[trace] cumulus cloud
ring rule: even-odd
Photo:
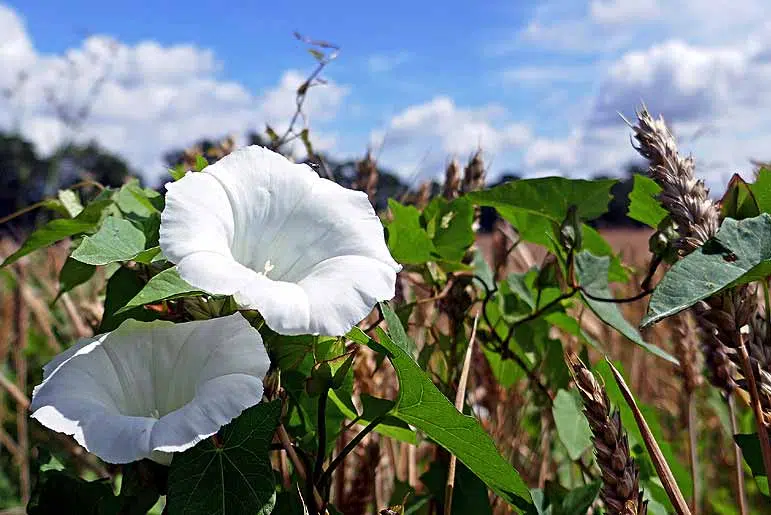
[[[403,173],[420,174],[428,178],[442,173],[444,164],[449,156],[465,157],[480,148],[490,155],[500,154],[521,148],[531,137],[530,128],[525,124],[509,121],[508,111],[500,105],[490,104],[476,108],[457,106],[452,99],[446,96],[438,96],[427,102],[409,107],[393,116],[385,128],[374,131],[371,136],[372,147],[381,148],[384,162]]]
[[[141,175],[154,182],[165,171],[160,159],[165,151],[187,145],[202,137],[221,137],[227,134],[241,134],[250,129],[262,131],[267,122],[278,131],[285,129],[295,109],[295,94],[305,78],[299,70],[286,70],[275,86],[256,94],[247,90],[242,84],[219,78],[222,65],[212,51],[191,45],[165,46],[151,40],[128,45],[105,36],[92,36],[59,56],[37,53],[19,16],[11,9],[0,6],[0,68],[25,74],[23,84],[5,72],[3,87],[13,89],[13,93],[0,100],[0,123],[5,127],[14,126],[35,143],[41,152],[49,153],[66,141],[95,140],[106,148],[125,157]],[[333,119],[348,92],[348,87],[331,82],[326,85],[312,88],[303,110],[310,123]],[[317,148],[329,148],[334,142],[333,137],[322,132],[316,140]]]

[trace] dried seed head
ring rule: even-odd
[[[442,194],[446,199],[451,200],[456,198],[459,196],[460,184],[460,168],[457,160],[453,158],[445,172],[445,179]]]
[[[677,369],[678,375],[682,378],[684,389],[686,393],[692,393],[703,384],[703,378],[701,374],[701,354],[698,343],[697,332],[692,316],[688,313],[683,313],[674,318],[674,330],[673,334],[674,344],[674,353],[679,362]]]
[[[462,185],[462,191],[465,193],[478,190],[483,189],[485,184],[485,168],[481,150],[477,150],[465,168]]]
[[[371,151],[368,150],[365,158],[357,163],[357,175],[352,187],[357,190],[364,191],[368,196],[370,201],[374,203],[379,179],[379,173],[377,167],[376,162],[372,156]]]
[[[632,127],[637,144],[635,148],[642,157],[649,161],[649,176],[663,188],[659,199],[676,224],[680,237],[677,246],[684,255],[693,251],[717,233],[719,225],[719,210],[709,197],[709,192],[701,180],[696,179],[694,172],[694,163],[691,157],[684,158],[679,155],[676,142],[663,118],[654,119],[644,106],[637,113],[638,124]]]
[[[580,393],[584,407],[584,411],[592,431],[596,458],[601,471],[603,484],[600,496],[606,506],[608,515],[645,515],[647,511],[647,503],[642,500],[642,493],[639,487],[639,473],[637,465],[631,456],[627,436],[621,423],[619,411],[611,412],[611,406],[605,390],[577,356],[571,354],[568,358],[576,385]]]
[[[431,183],[427,182],[423,182],[420,186],[415,196],[415,204],[418,208],[422,209],[426,207],[430,201],[431,195]]]

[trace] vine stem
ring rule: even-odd
[[[733,435],[738,434],[738,429],[736,420],[735,405],[735,400],[733,396],[729,394],[726,398],[728,404],[729,416],[730,420],[734,453],[736,479],[737,493],[737,500],[740,512],[740,515],[747,515],[747,504],[745,491],[742,452],[740,448],[733,438]]]
[[[321,474],[326,454],[326,409],[329,392],[328,388],[324,388],[320,395],[319,399],[317,425],[318,433],[318,449],[315,463],[313,471],[313,481],[316,482]]]
[[[742,364],[743,372],[748,384],[752,408],[756,421],[764,466],[766,471],[769,488],[771,491],[771,446],[767,429],[765,423],[757,385],[752,367],[746,346],[745,337],[744,333],[740,329],[739,334],[739,353]]]
[[[455,399],[455,406],[458,411],[462,413],[468,378],[472,354],[476,336],[479,314],[478,312],[474,319],[472,330],[465,356],[463,366],[460,377]],[[455,484],[455,475],[457,463],[457,457],[451,453],[448,469],[448,474],[445,492],[445,501],[444,514],[452,514],[452,503]]]
[[[307,482],[308,478],[304,467],[291,443],[289,436],[284,425],[280,424],[277,430],[278,437],[286,452],[293,464],[298,475],[303,480]],[[324,503],[315,485],[311,485],[314,501],[318,511],[322,510]]]
[[[321,475],[316,485],[325,485],[331,478],[331,476],[335,469],[341,464],[348,454],[350,454],[366,435],[373,431],[383,420],[387,414],[381,414],[373,419],[368,425],[353,438],[333,460],[325,471]]]
[[[687,421],[689,440],[689,453],[691,474],[693,480],[692,505],[693,515],[700,515],[701,483],[699,470],[698,451],[698,433],[696,407],[696,398],[693,391],[690,391],[687,396]]]

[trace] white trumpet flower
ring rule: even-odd
[[[161,217],[160,246],[165,256],[177,265],[180,276],[193,286],[214,294],[233,295],[240,307],[259,310],[269,328],[281,334],[319,334],[335,336],[344,334],[365,317],[377,302],[394,297],[396,274],[401,268],[392,258],[385,243],[382,225],[364,193],[350,190],[319,176],[306,165],[294,164],[279,154],[258,146],[251,146],[232,153],[199,173],[189,173],[177,182],[167,184],[166,205]]]
[[[263,395],[263,379],[271,364],[259,334],[239,313],[227,317],[177,324],[161,321],[146,323],[129,320],[112,332],[90,338],[83,338],[44,367],[44,381],[34,389],[31,405],[32,416],[50,429],[73,436],[78,443],[108,463],[126,463],[146,458],[165,464],[170,463],[173,452],[182,452],[215,433],[244,410],[258,403]]]

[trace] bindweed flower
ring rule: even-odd
[[[244,410],[258,403],[263,395],[263,379],[271,364],[259,334],[239,313],[227,317],[177,324],[161,321],[146,323],[129,320],[110,333],[80,340],[45,366],[43,382],[34,389],[31,407],[33,417],[50,429],[73,436],[78,443],[108,463],[126,463],[146,458],[165,464],[170,463],[173,452],[182,452],[215,433]]]
[[[365,193],[349,190],[320,177],[306,165],[292,163],[281,155],[258,146],[251,146],[232,153],[199,173],[189,173],[177,182],[167,184],[166,205],[161,217],[160,246],[165,256],[177,265],[180,276],[193,286],[214,294],[233,295],[240,307],[259,310],[269,328],[281,334],[319,334],[335,336],[344,334],[365,317],[377,302],[394,297],[396,275],[400,268],[390,255],[384,240],[383,228]]]

